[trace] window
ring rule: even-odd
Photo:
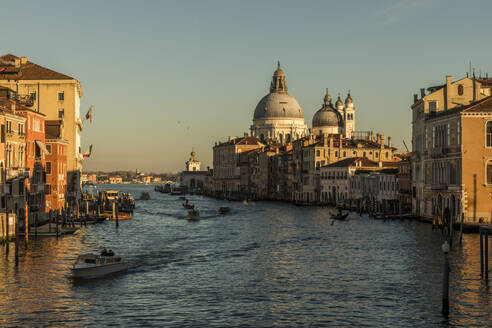
[[[6,129],[7,133],[11,133],[12,131],[12,122],[10,121],[5,122],[8,124],[6,124],[7,128]]]
[[[335,157],[338,157],[338,151],[335,151]]]
[[[64,117],[64,109],[59,109],[58,113],[58,117],[59,119],[63,119]]]
[[[320,156],[320,150],[316,150],[316,156]]]
[[[490,159],[487,163],[487,184],[492,184],[492,162]]]
[[[492,121],[488,121],[486,127],[486,146],[488,147],[492,147]]]
[[[64,92],[59,92],[58,95],[58,99],[59,101],[63,101],[64,99]]]
[[[1,126],[1,143],[5,143],[5,133],[6,131],[5,126],[3,123]]]
[[[430,101],[428,105],[429,105],[429,112],[436,112],[437,108],[437,102],[435,101]]]
[[[24,125],[19,123],[18,126],[18,134],[20,135],[24,135]]]
[[[45,195],[50,195],[51,193],[51,186],[50,184],[46,184],[45,187]]]
[[[51,162],[46,162],[46,174],[51,174],[52,172]]]
[[[34,102],[36,99],[36,92],[31,92],[30,95],[31,98]]]
[[[464,88],[462,84],[459,84],[458,87],[458,95],[461,96],[464,94]]]
[[[52,149],[51,145],[46,145],[46,149],[48,152],[48,154],[51,154],[52,150]]]

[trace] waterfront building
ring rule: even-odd
[[[294,161],[295,172],[294,175],[294,183],[295,189],[292,200],[306,202],[321,202],[320,167],[349,158],[362,157],[378,162],[392,161],[394,148],[391,145],[391,137],[385,144],[385,136],[377,134],[375,138],[372,133],[366,133],[365,138],[357,139],[354,137],[350,139],[344,138],[342,134],[336,134],[310,135],[293,143]]]
[[[109,179],[109,184],[121,184],[123,181],[122,177],[120,176],[110,176]]]
[[[454,82],[447,76],[445,85],[428,88],[431,94],[426,94],[424,89],[421,89],[421,98],[414,94],[412,130],[412,142],[413,146],[412,159],[412,214],[430,218],[434,215],[443,215],[445,208],[449,209],[452,219],[457,220],[462,213],[466,221],[490,221],[492,214],[491,182],[492,172],[492,122],[492,104],[489,79],[464,78]]]
[[[364,169],[358,170],[355,173],[350,182],[350,190],[352,206],[356,206],[363,210],[371,212],[394,213],[398,213],[398,199],[397,176],[397,167],[388,167],[376,171]]]
[[[401,160],[398,164],[398,171],[397,175],[398,185],[398,192],[399,206],[401,213],[410,213],[412,208],[412,182],[411,175],[412,177],[411,164],[411,154],[405,153],[397,156],[401,158]]]
[[[63,120],[45,120],[45,137],[47,153],[46,158],[46,183],[45,187],[46,207],[46,211],[53,210],[58,210],[62,209],[65,203],[65,194],[67,191],[67,153],[68,141],[64,139]],[[92,174],[93,175],[85,175],[86,181],[89,182],[95,183],[96,175]]]
[[[257,137],[246,135],[243,137],[229,137],[228,141],[220,143],[216,143],[213,149],[213,157],[214,191],[217,196],[237,198],[243,199],[244,195],[241,194],[245,192],[241,187],[241,169],[239,161],[240,157],[238,154],[266,146]]]
[[[3,160],[1,164],[2,172],[2,182],[5,187],[2,192],[2,209],[20,215],[25,212],[25,181],[29,176],[25,171],[26,138],[25,129],[26,118],[17,114],[16,111],[31,105],[29,98],[21,97],[14,91],[8,88],[0,87],[0,114],[2,123],[1,132],[1,140],[3,151],[1,156]]]
[[[253,123],[250,128],[252,136],[259,138],[261,142],[265,143],[268,141],[282,144],[289,143],[306,135],[308,132],[304,119],[302,108],[294,97],[288,93],[285,75],[279,64],[273,75],[270,87],[270,92],[260,100],[256,107],[254,112]]]
[[[185,162],[185,170],[181,172],[179,179],[180,187],[185,188],[185,192],[202,193],[204,190],[205,179],[208,172],[199,170],[201,169],[201,163],[198,159],[196,154],[193,150],[190,154],[190,158]]]
[[[3,70],[0,74],[0,85],[14,90],[19,94],[29,95],[33,102],[33,111],[45,114],[47,120],[55,120],[60,119],[64,121],[65,131],[65,137],[69,144],[67,148],[68,196],[72,199],[80,198],[80,179],[83,157],[81,153],[81,133],[83,125],[80,115],[80,100],[83,94],[82,87],[79,81],[74,78],[41,66],[32,62],[28,61],[26,57],[18,57],[11,54],[7,54],[0,57],[2,61],[1,67]]]
[[[396,174],[392,174],[395,170],[397,163],[394,161],[382,161],[376,162],[363,157],[356,157],[354,158],[349,158],[321,167],[320,172],[321,196],[321,202],[352,207],[360,207],[363,201],[370,196],[374,196],[374,201],[378,202],[382,204],[389,199],[396,200],[396,193],[391,195],[386,194],[391,190],[396,190]],[[380,185],[374,187],[375,194],[369,195],[363,192],[365,186],[360,184],[360,179],[363,173],[370,175],[374,172],[385,172],[385,175],[379,175],[375,178]],[[395,181],[395,185],[391,184]]]

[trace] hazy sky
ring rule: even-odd
[[[1,53],[11,53],[77,78],[84,88],[81,111],[82,116],[91,104],[95,105],[93,125],[83,127],[83,146],[94,144],[93,157],[85,161],[84,167],[91,170],[132,169],[159,172],[182,170],[193,146],[204,166],[212,165],[212,147],[215,141],[249,132],[255,106],[267,92],[277,59],[281,61],[289,90],[302,106],[306,122],[310,127],[313,114],[321,105],[326,87],[335,99],[339,91],[344,98],[350,88],[356,107],[356,130],[372,130],[391,136],[395,145],[403,149],[402,140],[411,145],[411,118],[409,106],[421,87],[444,83],[446,73],[460,78],[467,73],[469,59],[478,72],[490,71],[492,47],[490,28],[491,1],[422,1],[231,1],[23,1],[17,0],[2,3]]]

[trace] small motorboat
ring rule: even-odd
[[[350,213],[345,213],[347,214],[332,215],[331,218],[333,220],[347,220],[347,218],[349,214]]]
[[[246,199],[242,201],[242,204],[246,206],[250,204],[248,202]]]
[[[188,211],[187,220],[190,221],[198,221],[200,216],[198,211],[194,209],[190,210],[192,211]]]
[[[230,208],[228,207],[220,207],[218,211],[219,214],[225,214],[230,212]]]
[[[129,268],[129,262],[122,260],[122,258],[114,256],[113,251],[104,249],[100,255],[94,254],[89,254],[79,255],[72,269],[73,277],[76,278],[88,279],[101,277],[110,274],[118,272],[125,271]]]
[[[195,206],[190,204],[184,203],[181,205],[186,209],[193,209],[194,207]]]
[[[142,192],[140,196],[139,200],[150,200],[150,196],[149,192]]]

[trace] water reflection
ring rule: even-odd
[[[184,219],[185,213],[178,198],[151,192],[152,201],[138,202],[133,220],[121,222],[117,230],[112,222],[82,228],[75,236],[32,240],[26,249],[22,244],[19,267],[15,267],[13,245],[7,258],[1,247],[0,266],[0,326],[106,326],[113,323],[128,326],[306,326],[358,326],[366,324],[373,326],[490,326],[491,291],[479,278],[478,235],[465,235],[462,247],[455,248],[451,256],[451,315],[447,323],[440,314],[442,267],[441,236],[424,224],[403,221],[383,222],[351,214],[348,222],[336,222],[333,226],[328,218],[330,210],[321,208],[302,208],[280,203],[260,203],[250,206],[192,196],[191,200],[205,217],[199,222],[191,224]],[[82,252],[92,252],[103,246],[110,247],[133,263],[133,267],[127,273],[100,280],[75,282],[70,279],[70,268],[76,256]],[[122,186],[123,191],[139,195],[141,191],[151,189],[144,186]],[[221,216],[216,213],[219,206],[229,206],[232,210],[229,215]]]

